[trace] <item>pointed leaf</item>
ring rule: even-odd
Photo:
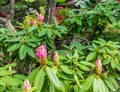
[[[58,89],[61,90],[61,84],[57,76],[53,70],[49,67],[46,67],[46,70],[48,77],[53,85]]]
[[[36,92],[41,92],[41,90],[43,86],[45,74],[44,75],[43,67],[41,70],[37,72],[35,79],[34,84],[36,88]]]

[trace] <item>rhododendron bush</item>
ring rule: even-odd
[[[76,2],[60,0],[14,0],[1,0],[0,3],[0,66],[0,92],[119,92],[120,90],[120,41],[120,6],[120,0],[80,0]]]

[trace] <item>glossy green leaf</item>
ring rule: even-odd
[[[24,44],[20,47],[19,52],[19,56],[21,60],[25,58],[27,50],[25,45]]]
[[[43,29],[45,30],[41,30],[39,33],[39,37],[40,37],[44,36],[47,32],[47,29]]]
[[[78,64],[79,68],[86,71],[89,71],[89,68],[87,66],[80,64]]]
[[[37,29],[37,26],[33,26],[29,28],[28,31],[29,32],[31,32]]]
[[[50,39],[52,35],[52,32],[49,28],[49,30],[47,30],[47,35]]]
[[[46,67],[46,70],[48,77],[53,85],[58,89],[61,90],[61,84],[56,74],[50,67]]]
[[[26,48],[27,50],[27,54],[34,58],[35,58],[35,53],[34,53],[32,48],[28,47]]]
[[[73,74],[72,70],[69,69],[68,66],[62,65],[60,67],[64,72],[69,74]]]
[[[92,62],[83,61],[81,62],[80,63],[87,66],[95,67],[95,64],[91,63]]]
[[[89,61],[95,58],[96,54],[96,52],[92,52],[89,54],[88,55],[86,58],[86,61]]]
[[[43,88],[44,78],[45,76],[43,68],[42,68],[37,72],[34,82],[34,84],[36,88],[36,92],[41,92],[42,86]]]
[[[53,84],[51,83],[50,82],[49,92],[55,92],[55,89]]]
[[[19,44],[13,44],[8,47],[7,51],[13,51],[17,49],[21,46],[21,43],[17,43]]]
[[[93,92],[99,92],[98,85],[98,79],[96,78],[94,78],[93,85]]]
[[[81,87],[80,92],[87,92],[87,90],[91,88],[94,78],[94,75],[92,75],[90,76],[84,80],[83,84],[81,84]]]
[[[109,77],[110,82],[111,80],[111,84],[112,82],[116,90],[117,88],[118,90],[118,86],[119,87],[117,82],[114,77],[110,76]]]
[[[109,88],[110,89],[113,91],[117,91],[116,90],[112,83],[111,82],[111,81],[105,79],[105,82],[106,84]]]
[[[31,83],[33,83],[36,75],[39,70],[39,68],[34,69],[32,72],[31,71],[27,78],[30,82]]]
[[[75,73],[74,78],[76,82],[79,87],[80,89],[81,87],[81,86],[78,79],[78,77]]]

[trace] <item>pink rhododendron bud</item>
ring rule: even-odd
[[[58,9],[56,9],[55,8],[54,13],[58,13]]]
[[[59,52],[55,51],[53,57],[53,61],[56,66],[60,65],[59,64],[59,58],[58,53]]]
[[[120,3],[120,0],[117,1]]]
[[[60,18],[62,21],[65,17],[61,15],[60,14]]]
[[[47,53],[46,49],[44,45],[42,45],[37,49],[36,54],[36,56],[39,60],[41,65],[45,65],[47,60]]]
[[[24,82],[24,87],[23,85],[24,89],[24,92],[31,92],[31,86],[28,80],[26,79]]]
[[[96,61],[96,74],[100,75],[102,72],[102,66],[101,59],[99,57]]]
[[[39,14],[37,18],[39,22],[40,21],[43,21],[44,19],[42,15],[43,14]]]
[[[65,7],[62,6],[58,6],[57,9],[63,9]]]
[[[30,26],[33,26],[34,24],[34,22],[31,18],[30,22]]]

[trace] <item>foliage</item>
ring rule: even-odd
[[[8,91],[13,92],[22,90],[21,89],[21,87],[23,83],[23,81],[26,77],[23,75],[19,74],[15,74],[15,71],[13,70],[12,69],[13,66],[15,66],[15,64],[7,64],[9,65],[5,65],[5,66],[0,68],[0,90],[1,92]]]
[[[109,0],[104,0],[100,2],[97,0],[81,0],[82,4],[78,9],[60,8],[56,8],[58,12],[54,16],[55,24],[49,24],[44,23],[43,19],[39,22],[37,17],[38,13],[36,9],[36,7],[41,9],[40,6],[46,7],[45,4],[46,0],[42,1],[42,0],[38,1],[34,0],[18,0],[15,5],[16,11],[20,11],[15,14],[14,25],[19,25],[17,31],[18,32],[11,33],[10,30],[12,29],[0,28],[0,92],[7,92],[5,91],[14,92],[19,92],[17,91],[23,92],[23,81],[27,78],[30,82],[33,92],[116,92],[119,90],[120,70],[120,45],[119,41],[120,39],[119,35],[120,25],[120,5],[117,1]],[[35,50],[41,45],[46,45],[43,47],[47,49],[40,52],[46,55],[45,58],[35,56]],[[5,5],[7,1],[1,0],[0,2],[0,6],[2,10],[7,8],[9,4]],[[96,62],[99,57],[101,62],[100,73],[98,74],[95,70],[99,70]],[[53,51],[58,51],[59,55],[56,57],[52,57]],[[35,13],[28,13],[28,8],[32,8],[35,9]],[[43,66],[40,61],[47,61]],[[42,14],[43,16],[46,10],[42,9]],[[60,19],[58,20],[56,19],[56,15]],[[33,24],[29,24],[32,19]],[[24,15],[22,17],[19,13]],[[28,75],[25,77],[23,74]],[[28,14],[25,17],[24,14]],[[18,20],[22,18],[24,20]],[[22,72],[18,71],[21,70]]]

